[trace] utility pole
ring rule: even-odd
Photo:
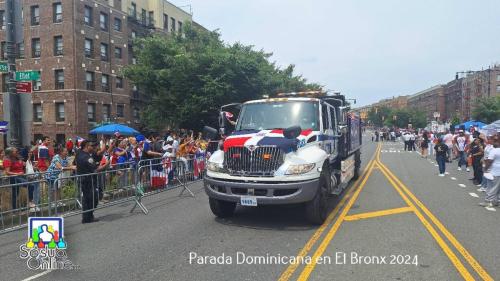
[[[20,98],[16,90],[15,71],[16,73],[16,36],[15,21],[16,23],[15,14],[15,0],[6,0],[6,44],[8,64],[9,69],[8,76],[8,91],[9,103],[10,119],[9,123],[10,141],[10,145],[16,147],[20,147],[22,143],[21,136],[22,136],[21,129],[21,113]]]

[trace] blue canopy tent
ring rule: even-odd
[[[500,132],[500,120],[498,120],[494,122],[483,127],[482,127],[481,131],[485,133],[487,135],[493,135],[499,132]]]
[[[455,129],[464,128],[467,130],[472,126],[479,128],[479,129],[486,125],[485,123],[478,121],[471,120],[466,122],[465,122],[461,124],[455,126]]]
[[[108,124],[92,129],[90,132],[90,134],[112,135],[116,133],[127,136],[132,136],[139,135],[140,133],[134,129],[124,125],[120,124]]]

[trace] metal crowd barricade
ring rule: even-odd
[[[21,175],[12,177],[4,178],[0,179],[0,188],[2,199],[0,210],[0,234],[6,232],[18,229],[24,226],[27,222],[29,216],[50,216],[50,214],[47,207],[49,203],[50,192],[44,178],[34,175]],[[9,202],[2,201],[7,197],[9,197]],[[5,196],[6,194],[11,196]]]
[[[76,175],[68,171],[61,172],[57,178],[52,180],[47,180],[46,174],[42,173],[20,176],[0,177],[0,234],[15,230],[25,226],[29,216],[71,216],[83,213],[84,201],[82,195],[83,188],[91,192],[92,203],[87,212],[131,201],[136,201],[130,212],[133,212],[138,205],[144,214],[148,214],[148,210],[141,201],[143,197],[155,195],[161,192],[181,187],[180,197],[186,192],[191,196],[195,196],[188,185],[202,179],[205,174],[205,158],[191,155],[185,158],[176,159],[162,158],[149,159],[136,162],[117,164],[112,168],[101,172],[83,175]],[[11,200],[5,200],[8,194]],[[94,205],[94,200],[99,203]]]

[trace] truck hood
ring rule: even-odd
[[[288,139],[283,136],[283,130],[248,130],[236,131],[225,139],[224,144],[224,151],[226,152],[229,148],[234,147],[268,146],[276,146],[286,153],[293,151],[298,145],[302,146],[306,144],[309,138],[310,138],[316,134],[312,129],[308,129],[302,131],[300,136],[295,140]]]

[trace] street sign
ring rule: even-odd
[[[17,71],[16,74],[16,81],[31,81],[38,80],[40,76],[40,75],[39,71]]]
[[[8,72],[8,63],[6,62],[0,62],[0,72],[4,72],[4,73]]]
[[[17,93],[31,93],[32,91],[32,82],[17,82],[16,85],[16,89]]]

